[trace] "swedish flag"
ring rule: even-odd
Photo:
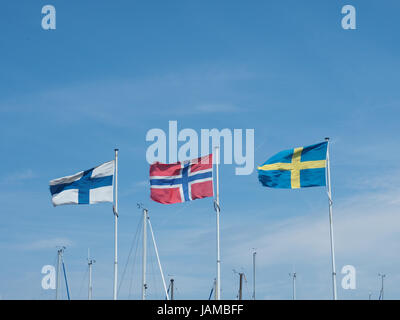
[[[269,158],[262,166],[258,167],[258,177],[263,186],[274,188],[283,188],[294,189],[306,187],[326,186],[326,174],[325,170],[326,166],[327,148],[328,141],[316,144],[282,151]]]

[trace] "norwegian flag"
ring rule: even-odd
[[[162,204],[168,204],[179,203],[213,196],[212,165],[212,154],[206,156],[188,161],[179,162],[172,164],[155,163],[150,166],[150,175],[151,199]]]

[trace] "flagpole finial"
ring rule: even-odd
[[[115,148],[114,151],[119,151],[119,149],[117,148]]]
[[[325,140],[328,141],[331,139],[329,137],[325,137]]]

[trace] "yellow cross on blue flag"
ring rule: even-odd
[[[280,188],[295,189],[307,187],[326,186],[326,169],[327,146],[328,142],[320,143],[304,147],[300,147],[282,151],[269,158],[262,166],[258,167],[258,176],[259,180],[263,186],[274,188]]]

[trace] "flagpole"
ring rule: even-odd
[[[334,243],[333,228],[332,206],[333,204],[331,192],[330,168],[329,146],[329,138],[324,138],[327,142],[327,154],[326,158],[327,162],[327,176],[326,174],[327,180],[327,189],[329,204],[329,211],[330,231],[331,253],[332,271],[333,293],[333,300],[337,300],[336,276],[335,257]]]
[[[114,244],[114,249],[115,253],[114,260],[114,278],[113,295],[113,299],[117,301],[117,294],[118,264],[117,245],[118,217],[118,153],[119,149],[115,149],[115,173],[114,180],[115,184],[114,195],[114,208],[113,206],[114,216],[115,227],[114,229],[115,233]]]
[[[146,280],[146,276],[147,256],[147,226],[148,214],[148,210],[144,208],[143,211],[143,244],[142,271],[142,300],[146,300],[146,291],[147,287]]]
[[[220,300],[220,262],[221,264],[220,257],[220,216],[219,195],[219,174],[218,170],[219,164],[219,147],[218,145],[215,149],[216,172],[216,216],[217,238],[217,268],[216,289],[216,300]]]

